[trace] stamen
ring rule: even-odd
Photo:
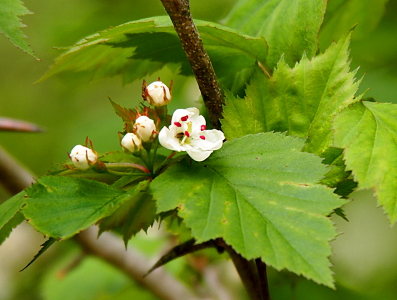
[[[189,117],[188,115],[181,117],[181,121],[187,121]]]
[[[201,131],[202,131],[206,130],[206,125],[201,125]]]
[[[184,134],[186,137],[190,137],[190,133],[187,131],[185,131]]]
[[[200,139],[205,140],[206,139],[205,136],[201,135],[203,136],[200,136]]]
[[[174,122],[174,125],[178,127],[182,127],[182,124],[178,122]]]

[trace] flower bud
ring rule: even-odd
[[[153,140],[157,133],[156,132],[156,126],[153,120],[149,118],[146,116],[141,116],[135,121],[134,128],[137,136],[144,142],[149,142]]]
[[[121,145],[123,148],[123,149],[132,153],[139,151],[139,148],[140,150],[142,144],[141,141],[138,136],[132,133],[127,133],[123,138],[121,141]]]
[[[83,146],[81,145],[76,145],[72,150],[70,154],[70,157],[72,161],[74,166],[78,169],[82,170],[86,170],[90,168],[90,166],[92,166],[96,164],[98,157],[97,153],[91,149]]]
[[[169,89],[163,82],[159,81],[156,81],[147,86],[145,90],[146,97],[149,102],[152,106],[163,106],[168,104],[171,100],[171,94]]]

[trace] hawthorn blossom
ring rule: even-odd
[[[132,133],[127,133],[123,138],[121,141],[121,145],[123,149],[129,152],[133,153],[138,151],[141,147],[142,143],[140,138],[136,135]]]
[[[147,86],[145,90],[145,95],[147,99],[152,106],[163,106],[167,104],[171,101],[171,93],[169,89],[163,82],[160,81],[156,81]]]
[[[144,142],[149,142],[153,140],[157,133],[156,132],[156,126],[153,120],[143,115],[136,119],[134,126],[135,131],[137,136]]]
[[[76,145],[71,151],[70,155],[69,155],[71,160],[72,160],[73,165],[78,169],[82,170],[86,170],[90,168],[90,166],[92,166],[96,164],[98,157],[97,153],[91,149],[81,145]]]
[[[159,134],[159,141],[161,145],[168,149],[180,152],[181,151],[186,151],[191,158],[197,161],[202,161],[209,157],[212,152],[221,148],[225,137],[222,131],[214,129],[210,130],[206,130],[206,122],[204,117],[199,114],[199,109],[192,107],[194,108],[178,109],[173,113],[171,124],[169,127],[163,127]]]

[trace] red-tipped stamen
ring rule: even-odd
[[[188,115],[181,117],[181,121],[187,121],[189,117]]]
[[[182,124],[178,122],[174,122],[174,125],[178,127],[182,127]]]

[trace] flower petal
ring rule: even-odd
[[[209,157],[213,151],[204,151],[199,149],[193,148],[189,148],[191,149],[187,149],[186,151],[191,158],[196,161],[203,161]]]

